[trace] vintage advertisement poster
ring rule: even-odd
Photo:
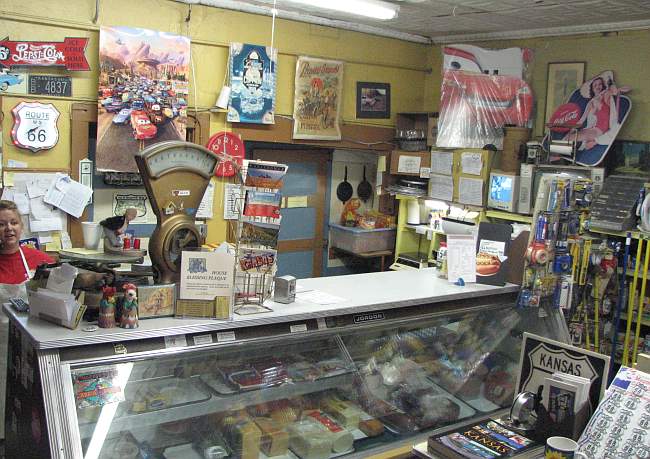
[[[274,124],[275,97],[276,89],[277,49],[258,45],[239,43],[230,43],[230,76],[231,90],[227,118],[227,122],[236,122],[266,124]]]
[[[295,84],[294,109],[294,122],[293,139],[302,139],[341,140],[341,135],[339,124],[339,115],[342,92],[343,76],[343,62],[304,57],[299,57],[297,61]]]
[[[544,140],[544,146],[548,148],[551,141],[563,141],[568,144],[576,142],[576,163],[585,166],[598,166],[604,159],[626,119],[632,106],[632,100],[624,94],[632,89],[626,86],[618,86],[615,82],[613,72],[608,70],[588,80],[572,92],[567,102],[557,107],[549,120],[549,124],[553,125]],[[572,147],[568,147],[568,155],[572,153]],[[551,153],[555,153],[551,145]]]
[[[186,37],[152,30],[124,27],[101,27],[100,32],[99,60],[100,70],[98,96],[98,115],[96,165],[98,171],[138,172],[137,167],[133,158],[134,154],[150,144],[168,140],[185,140],[186,113],[188,96],[188,83],[190,52],[190,40]]]

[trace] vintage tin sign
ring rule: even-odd
[[[20,148],[28,149],[34,152],[41,150],[51,149],[57,144],[59,137],[57,122],[60,114],[53,104],[43,104],[39,102],[23,102],[17,105],[11,110],[14,117],[14,124],[11,133],[13,143]]]
[[[17,41],[4,40],[0,41],[0,64],[7,67],[20,66],[61,66],[70,71],[89,71],[90,67],[85,56],[85,49],[88,42],[88,38],[68,37],[62,42],[51,42]]]

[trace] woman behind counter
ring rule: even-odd
[[[26,247],[20,247],[19,243],[23,228],[22,220],[15,203],[7,200],[0,200],[0,284],[20,284],[30,279],[38,266],[43,264],[54,263],[54,260],[46,254],[38,250]]]

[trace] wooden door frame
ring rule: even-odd
[[[72,103],[71,108],[71,134],[70,157],[70,175],[72,179],[79,181],[79,161],[88,157],[89,145],[89,123],[97,123],[97,103]],[[190,131],[190,140],[205,146],[210,136],[210,113],[204,112],[193,112],[189,111],[186,128]],[[79,219],[70,217],[68,219],[70,235],[73,247],[83,247],[82,222],[89,218],[85,208]]]
[[[317,164],[317,185],[315,193],[317,201],[309,200],[316,210],[314,242],[310,244],[304,239],[292,241],[278,241],[278,251],[289,252],[295,252],[313,250],[312,277],[318,277],[322,276],[324,258],[323,254],[326,249],[322,246],[325,240],[325,233],[324,229],[327,185],[327,176],[328,164],[331,160],[332,149],[315,149],[308,147],[298,150],[294,146],[292,149],[272,148],[266,146],[261,148],[252,148],[252,157],[256,158],[256,152],[271,152],[278,155],[273,160],[280,162],[286,161],[291,162],[311,162]],[[315,205],[320,202],[320,206]]]

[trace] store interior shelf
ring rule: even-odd
[[[626,237],[628,232],[631,233],[631,237],[634,239],[650,239],[650,234],[639,231],[616,231],[607,229],[595,228],[589,228],[589,231],[593,233],[609,235],[611,236]]]
[[[498,219],[518,222],[532,224],[532,216],[513,213],[491,209],[486,211],[486,217]]]
[[[141,428],[149,428],[156,425],[242,408],[247,406],[329,390],[344,386],[352,383],[353,373],[348,373],[341,375],[307,382],[289,383],[278,386],[246,392],[239,392],[229,395],[212,395],[210,399],[205,401],[136,414],[127,414],[120,416],[116,416],[116,422],[112,422],[108,434]],[[88,438],[94,434],[96,423],[80,424],[80,438]]]

